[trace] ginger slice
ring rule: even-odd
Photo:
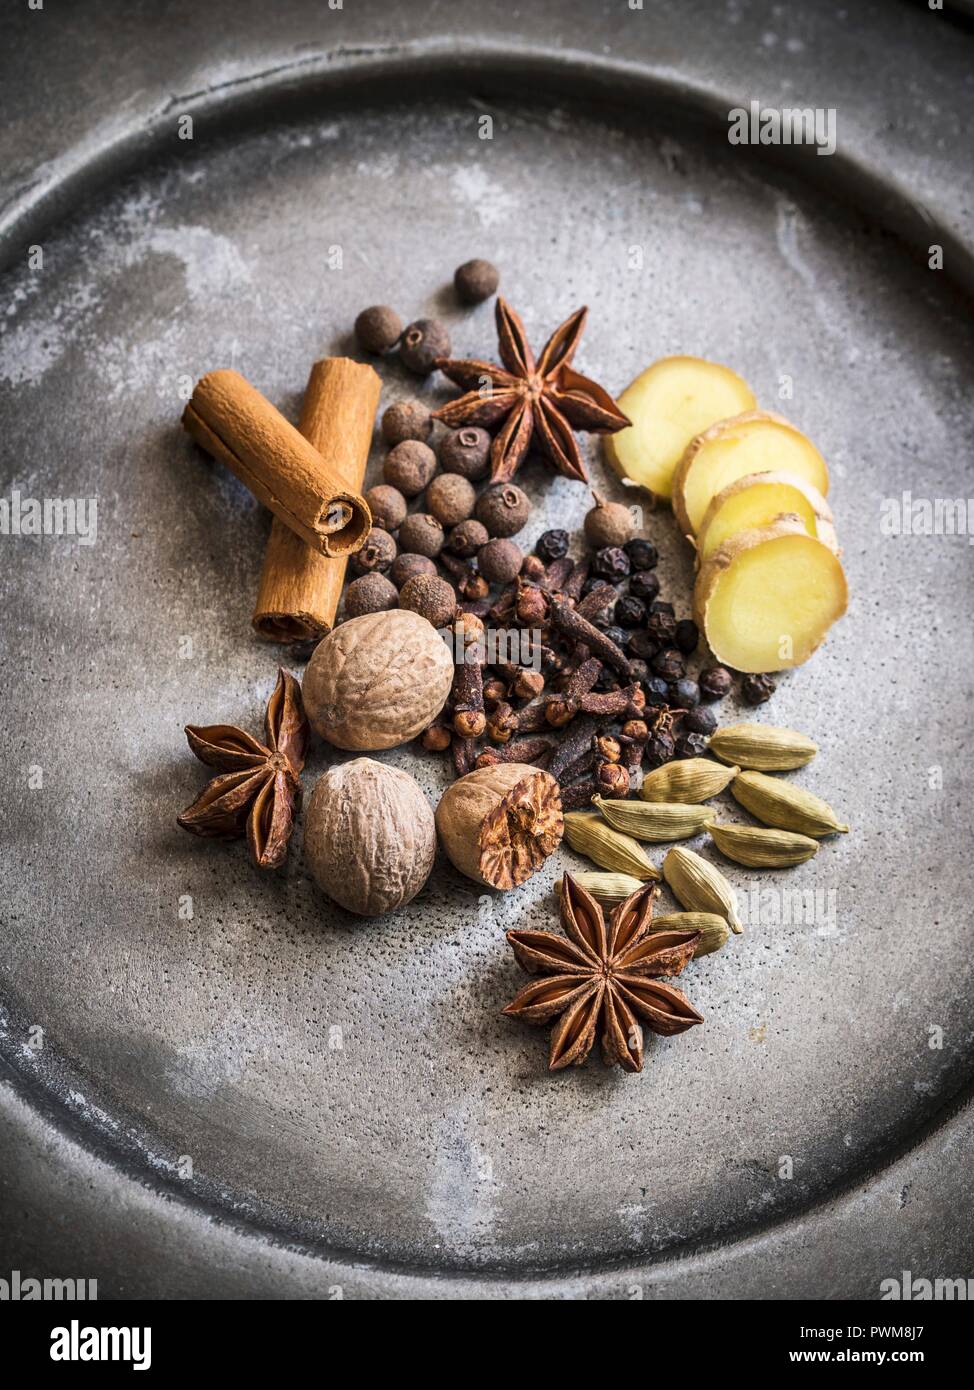
[[[754,409],[756,402],[750,387],[730,368],[692,356],[671,356],[655,362],[630,384],[618,399],[618,407],[633,421],[632,426],[605,438],[605,453],[610,464],[621,477],[636,482],[664,500],[670,498],[673,473],[692,439],[716,421]]]
[[[718,661],[743,672],[763,672],[792,668],[805,662],[820,645],[832,624],[846,611],[848,594],[845,576],[837,554],[819,539],[809,535],[800,516],[783,516],[767,526],[739,532],[723,543],[703,562],[694,589],[694,616]]]
[[[699,561],[705,560],[722,544],[740,531],[765,526],[781,516],[790,514],[799,516],[809,535],[815,537],[839,554],[831,510],[822,494],[808,482],[794,474],[780,471],[748,474],[725,487],[712,499],[701,523],[696,539]]]
[[[689,536],[697,535],[711,500],[729,484],[749,474],[774,471],[792,473],[808,482],[825,497],[829,487],[829,475],[824,459],[808,438],[786,420],[770,412],[752,410],[732,418],[720,420],[691,441],[674,474],[672,486],[673,510],[684,533]]]

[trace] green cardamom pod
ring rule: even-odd
[[[595,795],[593,801],[609,825],[642,841],[665,842],[687,838],[699,833],[716,813],[713,808],[682,803],[666,803],[631,800],[607,800]]]
[[[725,877],[718,869],[692,850],[676,845],[667,854],[663,862],[663,876],[679,902],[688,910],[716,914],[724,917],[733,932],[741,933],[743,928],[738,916],[736,893]]]
[[[621,873],[583,871],[572,875],[573,881],[582,887],[601,903],[615,905],[623,901],[645,885],[641,880],[630,875]],[[555,883],[554,889],[556,896],[560,899],[563,880],[559,878]],[[683,930],[697,930],[697,927],[688,927]]]
[[[615,873],[627,874],[641,881],[660,880],[660,874],[636,840],[609,825],[595,812],[569,812],[564,815],[564,838],[572,849],[591,860],[600,867]]]
[[[722,792],[741,769],[735,766],[727,767],[705,758],[694,758],[669,762],[646,775],[639,790],[640,799],[651,802],[699,804]]]
[[[817,745],[804,735],[785,728],[751,723],[742,723],[718,729],[710,738],[709,751],[726,763],[738,765],[742,768],[768,772],[791,770],[805,765],[818,753]]]
[[[730,938],[730,929],[723,917],[712,913],[700,912],[684,912],[669,914],[652,918],[651,932],[664,931],[699,932],[701,936],[694,950],[694,958],[709,954],[722,948]]]
[[[795,832],[816,838],[835,833],[848,833],[849,825],[840,822],[832,808],[822,799],[792,784],[759,772],[745,771],[736,776],[731,787],[732,794],[741,805],[765,825]]]
[[[791,831],[733,824],[710,824],[709,832],[721,853],[738,864],[758,868],[775,868],[790,867],[806,861],[817,853],[819,846],[818,840]]]

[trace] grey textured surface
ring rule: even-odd
[[[971,87],[958,35],[906,6],[785,8],[747,5],[581,6],[532,6],[500,42],[484,8],[276,7],[272,35],[258,6],[234,6],[233,39],[215,40],[218,9],[98,6],[84,24],[48,14],[10,20],[17,70],[6,73],[0,355],[4,494],[99,498],[98,544],[2,538],[7,758],[2,775],[4,1147],[0,1264],[99,1275],[105,1293],[398,1296],[594,1296],[870,1295],[900,1267],[959,1275],[970,1258],[970,1183],[960,1160],[969,1074],[970,549],[964,538],[883,538],[878,520],[883,497],[962,497],[969,489],[971,335],[957,287],[971,282],[969,187],[964,180]],[[520,981],[501,928],[547,921],[552,880],[574,861],[567,851],[520,893],[483,900],[445,866],[404,914],[369,925],[329,908],[311,884],[297,845],[282,875],[257,879],[241,846],[218,848],[182,837],[171,820],[205,780],[181,739],[183,723],[228,718],[257,728],[278,655],[248,632],[268,518],[233,480],[192,449],[177,427],[183,381],[231,363],[292,415],[313,358],[348,349],[347,328],[362,305],[389,298],[408,316],[444,312],[460,352],[493,353],[490,306],[462,314],[445,288],[454,264],[476,253],[494,257],[536,344],[579,302],[592,306],[578,365],[617,391],[653,357],[682,350],[726,360],[815,439],[827,457],[854,605],[822,653],[783,683],[761,717],[811,732],[823,752],[797,779],[844,810],[856,831],[773,885],[835,894],[836,914],[803,926],[760,922],[683,977],[705,1028],[652,1046],[641,1078],[589,1068],[549,1079],[543,1033],[497,1018]],[[793,150],[790,171],[726,143],[726,107],[749,99],[838,107],[840,150],[833,160]],[[529,471],[536,510],[526,537],[584,512],[583,490]],[[668,513],[649,517],[669,597],[688,607],[690,565]],[[415,773],[434,800],[445,780],[437,762],[400,749],[383,757]],[[945,244],[948,270],[931,274],[888,229],[917,247]],[[91,61],[112,19],[117,60],[95,76]],[[57,101],[38,101],[43,62],[58,75]],[[44,244],[44,273],[24,272],[24,245]],[[384,402],[414,389],[388,366]],[[175,140],[176,118],[195,111],[194,141]],[[494,116],[494,140],[477,140],[480,114]],[[328,760],[317,747],[306,785]]]

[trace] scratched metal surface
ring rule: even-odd
[[[98,540],[1,538],[5,670],[1,982],[5,1111],[2,1249],[12,1264],[79,1262],[118,1292],[314,1296],[338,1284],[363,1296],[623,1296],[632,1283],[667,1296],[813,1293],[872,1293],[881,1274],[970,1247],[970,1183],[956,1157],[970,1075],[969,852],[971,826],[971,550],[964,537],[884,537],[883,499],[965,496],[972,431],[969,216],[960,179],[971,92],[955,39],[905,7],[864,6],[855,25],[824,5],[787,20],[779,6],[733,4],[699,27],[694,7],[596,8],[583,53],[560,8],[536,7],[504,45],[475,44],[462,4],[417,18],[379,4],[327,22],[290,3],[269,42],[256,8],[234,7],[233,40],[207,48],[209,18],[186,11],[196,43],[132,5],[114,39],[128,60],[95,92],[69,40],[96,52],[114,6],[102,6],[84,30],[36,32],[9,20],[19,59],[5,83],[0,368],[3,496],[98,498]],[[726,360],[816,439],[833,469],[833,502],[853,594],[851,613],[808,667],[785,679],[760,717],[811,732],[823,751],[797,780],[844,809],[856,830],[789,875],[760,877],[760,886],[813,894],[813,920],[789,924],[747,870],[731,870],[751,919],[746,934],[683,976],[706,1025],[678,1039],[651,1041],[642,1077],[589,1068],[549,1079],[544,1034],[497,1017],[521,981],[501,931],[549,921],[553,878],[577,861],[565,851],[518,894],[490,899],[441,863],[423,894],[397,917],[361,923],[327,904],[309,880],[298,835],[286,870],[258,879],[240,846],[214,847],[181,835],[171,821],[205,780],[181,739],[183,723],[227,718],[257,729],[279,654],[251,637],[248,624],[269,520],[237,483],[194,451],[177,427],[185,382],[232,363],[293,417],[311,360],[350,348],[347,329],[360,306],[389,298],[409,317],[442,312],[463,354],[493,351],[490,306],[459,312],[446,285],[454,264],[476,253],[493,257],[536,343],[579,302],[592,308],[578,364],[617,391],[653,357],[682,350]],[[832,160],[799,150],[785,166],[726,144],[726,107],[738,99],[792,100],[837,106],[840,150]],[[582,519],[584,491],[528,471],[535,511],[525,537]],[[663,554],[664,592],[686,611],[692,570],[668,513],[646,517]],[[69,141],[30,91],[42,55],[63,78],[56,105],[77,122]],[[437,761],[402,748],[380,757],[415,774],[434,801],[446,779]],[[883,81],[908,45],[917,77],[892,111]],[[416,387],[392,364],[383,368],[385,403]],[[827,1252],[839,1234],[854,1251],[829,1286]],[[947,247],[947,270],[934,274],[917,251],[933,240]],[[866,100],[855,67],[867,47],[876,82]],[[24,245],[43,245],[43,272],[24,270]],[[175,139],[175,121],[194,114],[193,142]],[[307,769],[307,788],[330,756],[318,745]],[[621,497],[590,446],[593,476]],[[494,139],[476,138],[481,114],[493,116]],[[50,1231],[21,1213],[55,1210]]]

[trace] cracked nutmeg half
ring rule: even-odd
[[[554,331],[536,362],[521,318],[500,296],[495,309],[502,366],[477,360],[437,358],[435,366],[466,393],[432,413],[452,430],[475,425],[498,430],[491,449],[491,477],[493,482],[507,482],[514,476],[532,442],[536,442],[560,475],[587,482],[587,472],[573,431],[613,433],[631,424],[604,387],[573,370],[570,365],[586,322],[587,308],[580,308]]]
[[[497,763],[471,772],[455,781],[444,793],[436,810],[435,821],[441,844],[454,866],[469,878],[497,889],[509,889],[520,885],[533,875],[561,841],[564,828],[559,786],[551,774],[524,763]]]
[[[643,1064],[643,1033],[640,1020],[661,1036],[679,1033],[704,1020],[678,988],[660,982],[659,977],[679,975],[692,957],[701,935],[700,931],[651,931],[652,913],[658,890],[652,883],[643,886],[615,908],[606,923],[601,906],[567,873],[561,882],[560,917],[566,936],[544,931],[508,931],[507,938],[521,967],[543,977],[525,987],[502,1013],[541,1025],[557,1019],[551,1035],[549,1070],[584,1064],[598,1035],[605,1065],[617,1063],[628,1072],[640,1072]]]
[[[210,781],[195,802],[177,817],[178,824],[191,833],[208,838],[236,838],[246,834],[252,858],[258,868],[277,868],[284,862],[295,816],[301,801],[300,773],[303,767],[309,734],[299,683],[293,675],[280,668],[277,683],[265,710],[265,744],[236,726],[222,724],[211,726],[185,726],[190,749],[203,762],[222,771]]]

